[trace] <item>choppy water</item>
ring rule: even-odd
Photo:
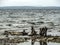
[[[5,30],[9,30],[22,31],[24,29],[26,29],[26,32],[29,32],[30,34],[31,30],[31,29],[32,24],[37,32],[38,33],[39,33],[39,29],[40,27],[44,27],[45,26],[49,28],[47,34],[47,35],[60,36],[60,10],[20,10],[16,9],[18,10],[0,10],[0,36],[4,31]],[[47,45],[60,45],[57,43],[47,43]],[[22,45],[26,45],[30,44],[31,45],[31,43],[29,42],[25,43],[20,44]],[[39,45],[39,43],[34,44],[37,45]],[[19,43],[18,45],[20,45]],[[10,25],[10,26],[9,27],[9,25]]]

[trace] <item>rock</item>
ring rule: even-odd
[[[12,26],[12,24],[7,24],[7,26]]]

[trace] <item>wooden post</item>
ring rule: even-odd
[[[44,28],[40,28],[40,34],[39,32],[40,36],[47,36],[47,27],[42,27]]]
[[[47,29],[49,28],[45,27],[44,26],[45,30],[45,36],[47,36]]]
[[[7,38],[9,34],[7,30],[6,32],[5,30],[4,35],[6,35]]]
[[[31,31],[32,29],[31,34],[32,35],[36,35],[36,32],[33,26],[31,26]]]
[[[24,34],[22,35],[28,35],[28,34],[24,29],[22,33]]]

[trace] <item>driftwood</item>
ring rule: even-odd
[[[21,35],[24,36],[24,35],[27,35],[28,37],[24,38],[23,37],[21,38],[21,37],[17,38],[14,37],[14,39],[9,40],[10,44],[11,42],[18,43],[21,42],[21,39],[22,39],[22,41],[25,41],[25,40],[32,40],[32,42],[35,42],[35,41],[43,41],[43,42],[49,42],[50,40],[51,42],[55,42],[56,41],[56,42],[60,42],[60,36],[47,36],[47,30],[48,28],[47,27],[40,28],[40,33],[38,35],[33,26],[31,26],[31,34],[29,36],[28,33],[25,32],[25,30],[23,30],[23,32],[9,32],[9,31],[6,31],[4,33],[6,35],[7,38],[10,33],[11,35],[19,35],[19,36]],[[2,40],[5,40],[5,39],[2,39]],[[10,36],[9,39],[10,39]],[[23,39],[25,39],[23,40]],[[29,38],[28,37],[29,37]],[[23,39],[22,38],[23,38]],[[33,43],[32,43],[33,44]]]

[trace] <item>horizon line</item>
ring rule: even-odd
[[[60,6],[0,6],[1,7],[60,7]]]

